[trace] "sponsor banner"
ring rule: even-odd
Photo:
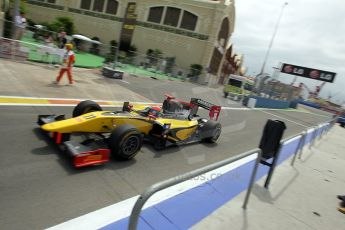
[[[136,7],[136,3],[134,2],[129,2],[127,6],[127,8],[123,23],[121,32],[121,36],[120,41],[121,39],[121,45],[120,45],[122,50],[128,50],[131,44],[131,42],[133,34],[135,28],[137,15],[135,13]]]
[[[322,81],[328,82],[332,83],[334,81],[336,74],[337,73],[321,70],[315,69],[299,66],[283,63],[282,68],[281,66],[280,72],[284,73],[298,76],[312,79]]]

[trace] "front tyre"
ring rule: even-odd
[[[138,153],[142,146],[143,140],[143,136],[134,126],[128,125],[122,125],[112,130],[111,134],[109,138],[109,147],[111,151],[111,153],[116,159],[121,160],[129,160],[133,158]]]
[[[102,109],[100,105],[99,105],[95,102],[90,100],[86,100],[81,102],[75,107],[73,111],[73,115],[71,116],[76,117],[90,112],[97,111],[102,111]]]

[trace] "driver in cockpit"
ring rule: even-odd
[[[140,111],[140,114],[143,116],[151,116],[155,118],[161,117],[163,116],[162,109],[160,107],[156,106],[148,106],[150,107],[146,107],[144,110]]]

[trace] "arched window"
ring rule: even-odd
[[[106,13],[111,14],[112,14],[116,15],[117,13],[118,5],[118,1],[114,0],[108,0],[106,8]]]
[[[183,14],[182,21],[180,27],[181,28],[194,31],[195,30],[198,18],[197,16],[187,11],[184,11]]]
[[[170,26],[177,27],[179,18],[180,17],[181,9],[180,9],[173,7],[167,7],[165,18],[164,20],[164,24]]]
[[[161,23],[165,25],[193,31],[196,29],[197,22],[198,20],[198,16],[188,11],[185,11],[181,9],[175,7],[163,6],[159,6],[155,7],[151,7],[149,11],[149,15],[148,16],[147,21],[150,22],[161,24]],[[164,18],[163,17],[162,19],[163,15],[165,9],[165,13]],[[179,24],[180,19],[181,23]]]
[[[103,12],[103,8],[104,6],[105,0],[96,0],[98,1],[94,1],[93,10],[93,11],[102,12]]]
[[[91,0],[82,0],[81,3],[80,7],[81,9],[90,10],[91,2]]]
[[[161,21],[161,20],[163,13],[164,7],[151,7],[149,13],[149,15],[147,21],[156,23],[160,23]]]

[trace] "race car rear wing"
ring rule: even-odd
[[[198,98],[191,98],[190,104],[192,105],[192,106],[190,114],[192,116],[196,115],[198,111],[198,107],[201,107],[209,111],[210,111],[209,114],[211,120],[213,120],[217,121],[221,110],[221,106],[218,106],[211,103]]]

